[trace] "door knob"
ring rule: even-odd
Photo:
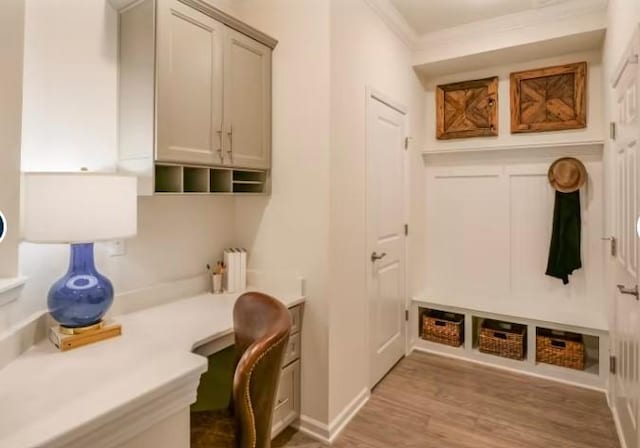
[[[617,287],[620,290],[618,291],[622,294],[635,296],[636,300],[640,300],[640,291],[637,284],[636,286],[635,284],[634,288],[627,288],[623,285],[618,284]]]
[[[387,255],[384,252],[379,255],[374,251],[371,255],[371,261],[374,262],[379,260],[385,257]]]

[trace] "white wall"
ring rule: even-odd
[[[303,325],[302,370],[302,413],[306,417],[326,424],[328,412],[328,297],[329,171],[330,142],[329,101],[329,2],[314,0],[241,0],[238,5],[238,13],[243,20],[280,40],[273,54],[273,125],[272,195],[267,198],[239,198],[236,203],[236,227],[239,239],[247,245],[250,253],[250,268],[289,272],[306,277],[307,300]]]
[[[117,16],[105,0],[27,0],[25,35],[24,99],[22,158],[22,171],[42,169],[78,171],[83,165],[91,170],[112,169],[115,160],[117,128],[116,117],[117,98],[114,94],[117,87]]]
[[[3,4],[3,10],[0,16],[0,58],[2,65],[0,72],[0,209],[8,220],[7,233],[3,241],[0,245],[0,278],[17,276],[17,245],[19,234],[18,218],[19,212],[19,173],[21,129],[23,56],[24,18],[24,0],[9,0]]]
[[[423,89],[411,66],[411,52],[405,45],[362,0],[331,0],[331,168],[330,299],[330,374],[329,419],[330,423],[369,383],[369,353],[367,329],[366,252],[366,203],[365,90],[368,85],[409,109],[409,135],[413,136],[407,171],[411,201],[421,203],[422,162],[418,153],[423,144],[424,116]],[[416,233],[408,242],[411,266],[419,266],[422,252],[419,240],[420,233]],[[410,227],[417,228],[421,220],[421,209],[411,209]],[[410,273],[409,278],[417,277]]]
[[[104,0],[52,0],[47,2],[28,0],[26,15],[25,74],[24,87],[23,170],[76,170],[83,165],[94,170],[111,170],[116,164],[117,21],[115,13]],[[98,268],[113,280],[117,294],[147,286],[197,275],[204,272],[205,266],[219,257],[223,248],[235,242],[234,199],[215,197],[145,197],[138,200],[138,236],[127,242],[127,256],[109,258],[106,244],[96,246]],[[68,264],[69,247],[62,245],[37,245],[22,242],[20,249],[20,273],[30,277],[20,299],[0,309],[0,332],[46,309],[46,293],[53,281],[65,272]]]

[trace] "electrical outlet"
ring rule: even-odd
[[[126,255],[126,244],[125,240],[115,240],[110,243],[109,253],[111,257],[123,256]]]

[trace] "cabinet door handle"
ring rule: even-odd
[[[223,149],[222,147],[223,145],[222,138],[223,138],[222,135],[223,134],[222,130],[218,130],[217,132],[216,130],[219,140],[219,147],[217,150],[220,160],[221,164],[224,160]]]
[[[227,152],[228,152],[230,160],[232,161],[233,159],[233,130],[232,125],[227,133],[229,140],[229,148]]]
[[[378,255],[377,252],[374,251],[371,255],[371,261],[374,262],[380,260],[386,256],[386,253],[384,252]]]

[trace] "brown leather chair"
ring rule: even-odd
[[[278,300],[261,293],[249,292],[239,297],[235,305],[233,314],[234,320],[235,344],[238,361],[235,369],[231,405],[227,411],[215,411],[193,412],[191,416],[191,448],[271,448],[271,422],[283,359],[291,328],[291,319],[287,308]]]

